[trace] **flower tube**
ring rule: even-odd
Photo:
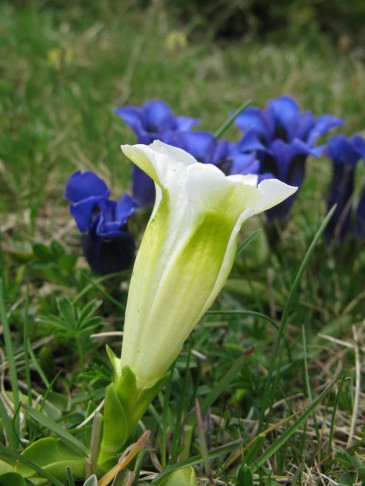
[[[122,146],[123,152],[155,181],[157,196],[155,206],[136,259],[130,286],[125,322],[123,346],[120,367],[129,366],[135,375],[139,386],[144,388],[152,386],[164,375],[180,351],[183,343],[197,322],[211,305],[225,283],[232,266],[236,251],[238,235],[241,226],[248,218],[279,203],[294,193],[296,189],[275,179],[265,180],[257,186],[257,176],[226,176],[214,166],[200,164],[191,156],[180,149],[158,142],[149,145]]]

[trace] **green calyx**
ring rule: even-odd
[[[120,359],[108,348],[107,350],[115,371],[114,380],[106,389],[104,408],[103,432],[98,459],[98,466],[106,470],[115,465],[116,461],[126,444],[128,439],[146,410],[148,406],[156,396],[165,380],[165,376],[150,388],[138,388],[135,375],[127,365],[120,369]]]

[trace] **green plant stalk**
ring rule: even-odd
[[[102,437],[97,464],[100,471],[107,471],[116,464],[118,455],[121,453],[134,429],[148,407],[159,391],[167,376],[165,376],[150,388],[138,388],[135,376],[128,366],[123,367],[120,371],[119,360],[108,347],[108,353],[113,365],[115,371],[113,382],[106,389],[104,407],[104,417]]]
[[[214,134],[215,138],[220,138],[225,132],[233,123],[236,118],[253,102],[250,100],[243,102],[239,108],[234,112],[232,116],[227,119],[223,124]]]
[[[11,335],[9,323],[6,314],[5,304],[3,298],[3,292],[2,294],[3,286],[2,281],[0,281],[0,320],[2,324],[6,351],[9,367],[12,390],[14,410],[18,410],[20,404],[19,393],[18,380],[15,360],[14,355],[13,345]],[[15,418],[14,414],[14,425],[15,433],[20,439],[20,417],[18,413]]]

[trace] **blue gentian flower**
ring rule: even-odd
[[[214,165],[221,169],[227,176],[230,172],[231,166],[230,147],[227,140],[217,140],[214,135],[206,131],[193,131],[189,132],[170,132],[163,137],[163,142],[184,150],[194,157],[197,161],[201,163]]]
[[[270,101],[263,110],[256,107],[249,107],[237,117],[235,124],[246,133],[237,145],[236,151],[246,154],[255,151],[259,166],[259,174],[269,174],[288,184],[301,187],[305,176],[305,165],[308,155],[319,157],[322,153],[325,147],[315,147],[318,138],[333,128],[342,125],[343,121],[332,115],[322,115],[316,119],[311,112],[302,112],[294,99],[288,96],[283,96]],[[266,213],[269,220],[284,220],[287,216],[290,209],[297,195],[297,193]]]
[[[90,266],[95,273],[103,275],[127,269],[133,264],[135,252],[135,245],[133,237],[128,229],[127,222],[132,215],[137,210],[138,206],[129,195],[125,194],[117,201],[109,200],[110,191],[104,181],[94,173],[77,171],[69,178],[65,191],[65,197],[71,202],[70,211],[82,235],[82,244],[85,257]]]
[[[348,138],[343,135],[337,135],[329,140],[325,153],[333,161],[333,172],[327,200],[328,210],[335,204],[337,205],[334,213],[330,221],[325,230],[325,236],[329,239],[333,237],[341,239],[350,234],[363,237],[365,233],[365,189],[361,197],[356,212],[353,209],[353,205],[352,201],[354,193],[355,183],[355,172],[359,159],[365,159],[365,141],[362,137],[358,135]]]
[[[189,153],[200,163],[215,165],[226,175],[250,175],[248,174],[258,175],[258,183],[265,179],[274,178],[271,173],[258,174],[260,164],[254,152],[246,153],[242,153],[239,149],[237,144],[230,144],[226,139],[218,140],[212,133],[205,131],[197,131],[193,132],[175,132],[165,136],[163,141],[168,144],[182,149]]]
[[[165,103],[159,100],[151,100],[140,107],[132,106],[124,106],[117,109],[115,113],[121,117],[127,125],[131,127],[136,134],[138,143],[148,145],[156,139],[163,140],[166,135],[176,132],[185,132],[191,130],[192,127],[199,123],[199,120],[183,116],[175,116],[170,107]],[[141,207],[148,207],[153,205],[155,197],[155,190],[153,180],[137,167],[134,165],[132,179],[132,191],[133,197]]]
[[[115,110],[115,113],[121,117],[133,130],[137,136],[138,143],[150,145],[154,140],[159,139],[168,132],[183,131],[188,131],[194,126],[198,124],[200,120],[182,116],[175,116],[170,107],[165,103],[159,100],[151,100],[140,107],[130,106],[124,106]]]

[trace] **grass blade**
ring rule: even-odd
[[[282,356],[282,351],[279,356],[279,351],[281,347],[281,341],[284,335],[289,314],[293,304],[296,293],[302,277],[317,244],[322,235],[325,228],[330,220],[335,209],[335,205],[328,213],[320,226],[311,243],[304,257],[295,277],[292,285],[285,305],[280,323],[277,337],[275,343],[272,360],[271,361],[265,386],[259,423],[259,429],[261,431],[265,415],[265,411],[269,403],[270,412],[269,417],[270,419],[272,404],[275,398],[277,386],[280,374],[281,359],[279,359],[279,364],[276,363],[277,358]],[[274,380],[273,375],[274,371],[277,371]]]
[[[66,441],[68,445],[74,448],[77,452],[81,453],[86,456],[88,456],[89,452],[88,448],[71,434],[55,422],[49,418],[42,414],[36,410],[24,404],[21,405],[25,410],[29,416],[30,416],[35,420],[52,431],[59,437]]]
[[[9,416],[8,414],[2,398],[0,396],[0,415],[2,422],[3,426],[5,430],[7,440],[11,449],[17,449],[18,445],[18,438],[13,426],[13,422]]]
[[[242,243],[238,246],[236,254],[236,257],[240,255],[249,245],[257,236],[262,230],[261,228],[252,233],[242,241]]]
[[[240,356],[223,376],[217,383],[204,400],[201,406],[201,411],[203,415],[207,412],[209,408],[220,395],[222,394],[229,384],[236,376],[246,361],[248,356],[252,352],[252,348],[249,348],[244,354]]]
[[[242,104],[233,114],[233,115],[229,117],[227,121],[216,131],[214,135],[217,139],[221,137],[224,133],[233,123],[236,118],[253,102],[250,100],[243,102]]]
[[[13,399],[14,410],[18,410],[20,401],[19,398],[19,392],[17,372],[15,360],[12,340],[9,323],[6,314],[5,304],[3,298],[3,284],[0,280],[0,321],[3,327],[3,332],[5,344],[6,353],[9,365],[10,378],[12,387],[12,391]],[[20,418],[18,414],[17,417],[14,417],[14,426],[15,434],[20,438],[20,426],[19,422]]]
[[[165,470],[163,471],[154,478],[151,484],[160,484],[167,475],[176,470],[202,463],[203,459],[201,455],[191,456],[190,458],[176,463],[165,468]],[[242,445],[242,440],[240,439],[216,448],[208,452],[208,459],[211,460],[221,456],[227,453],[241,445]]]
[[[282,447],[285,443],[298,429],[307,418],[311,415],[326,396],[332,388],[333,383],[331,383],[307,408],[300,417],[296,420],[294,424],[287,429],[278,439],[276,439],[254,463],[252,466],[252,472],[254,472],[259,468],[273,455]]]

